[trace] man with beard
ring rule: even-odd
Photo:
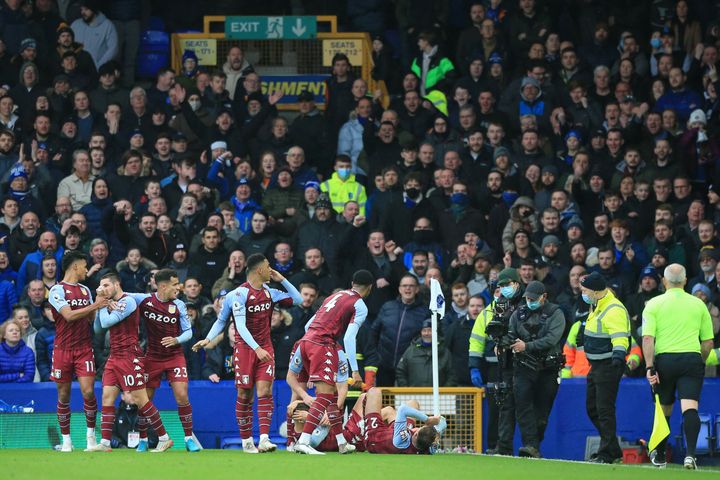
[[[229,50],[227,56],[226,61],[223,65],[222,69],[227,77],[226,82],[226,88],[230,94],[230,98],[234,99],[236,95],[236,91],[242,87],[242,79],[250,73],[254,72],[254,68],[245,57],[242,48],[237,45],[233,45]]]
[[[8,253],[12,267],[16,270],[20,267],[26,256],[37,248],[40,232],[40,222],[38,216],[32,212],[27,212],[22,215],[19,228],[16,228],[6,241],[9,244],[8,249]]]
[[[65,222],[70,218],[72,211],[72,205],[69,197],[60,196],[56,198],[55,209],[55,214],[48,218],[45,222],[44,226],[46,230],[59,234]]]
[[[92,58],[96,68],[98,68],[116,57],[119,49],[119,45],[117,31],[114,25],[103,13],[99,11],[99,3],[95,0],[86,0],[80,3],[81,7],[80,10],[81,17],[76,20],[71,24],[71,28],[75,35],[77,42],[83,45]]]

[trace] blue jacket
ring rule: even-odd
[[[425,320],[429,318],[431,314],[427,306],[423,304],[417,298],[413,304],[406,305],[399,298],[384,303],[371,327],[371,344],[377,345],[377,358],[371,358],[367,359],[367,365],[375,366],[379,368],[387,368],[394,369],[411,342],[419,333]]]
[[[35,338],[36,360],[37,369],[40,376],[40,381],[50,381],[50,377],[52,362],[52,358],[54,347],[54,342],[56,334],[55,324],[46,320],[45,325],[40,328],[37,333]]]
[[[33,382],[35,371],[35,359],[33,351],[27,346],[22,339],[15,347],[11,347],[5,342],[0,343],[0,383],[29,383]],[[20,373],[24,374],[20,378]]]
[[[105,210],[112,207],[112,199],[108,198],[103,200],[97,199],[94,193],[91,196],[91,202],[83,206],[79,211],[85,215],[87,222],[87,232],[91,238],[99,238],[107,240],[107,235],[102,226],[102,220]]]
[[[255,211],[261,210],[261,206],[251,198],[243,204],[240,204],[236,197],[232,197],[232,202],[235,207],[235,216],[238,221],[238,229],[245,234],[251,230],[251,220]]]
[[[346,155],[351,158],[353,167],[353,173],[357,173],[357,161],[359,156],[363,149],[363,136],[364,128],[356,117],[355,118],[345,123],[339,131],[337,153]]]
[[[18,296],[16,293],[15,286],[10,280],[0,280],[0,322],[3,322],[9,318],[10,318],[12,311],[12,307],[18,302]]]
[[[29,282],[33,280],[42,278],[42,270],[41,266],[44,253],[38,250],[26,256],[19,269],[16,284],[17,296],[21,297],[24,289]],[[60,274],[62,258],[64,253],[64,248],[60,247],[55,253],[54,257],[55,257],[58,267],[57,271],[58,279]]]
[[[703,102],[700,96],[694,91],[685,88],[677,92],[671,90],[662,95],[658,100],[655,107],[655,111],[661,113],[666,109],[670,109],[675,111],[678,118],[678,125],[684,126],[693,110],[703,107]]]
[[[643,246],[640,242],[635,241],[628,244],[635,254],[631,262],[624,253],[624,251],[619,251],[613,244],[613,249],[616,259],[616,266],[617,270],[620,274],[637,276],[637,275],[641,269],[648,265],[650,261],[648,254]]]

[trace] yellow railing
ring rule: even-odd
[[[482,452],[482,405],[483,389],[460,387],[445,387],[440,389],[440,414],[447,418],[448,426],[442,440],[442,448],[447,449],[454,449],[458,447],[464,447],[476,452]],[[432,412],[433,407],[432,398],[432,387],[382,387],[383,405],[397,407],[411,399],[417,400],[420,404],[421,410],[428,413]]]

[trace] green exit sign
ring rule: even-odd
[[[290,40],[315,38],[317,34],[317,22],[315,16],[280,16],[276,17],[252,16],[227,16],[225,22],[225,36],[229,39],[277,39]]]

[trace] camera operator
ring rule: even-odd
[[[487,454],[513,455],[513,440],[515,429],[515,411],[512,390],[513,372],[511,354],[507,348],[501,348],[500,359],[495,351],[496,343],[487,330],[488,324],[494,323],[504,327],[506,334],[510,317],[522,299],[522,289],[517,269],[507,267],[498,274],[497,284],[500,294],[496,296],[490,306],[483,310],[476,320],[472,330],[469,345],[469,363],[472,383],[477,387],[483,387],[487,381],[489,419],[488,423]]]
[[[523,446],[518,450],[519,456],[526,457],[540,458],[539,448],[558,389],[558,376],[564,362],[561,354],[563,333],[565,326],[565,317],[559,306],[548,301],[545,286],[540,281],[532,281],[527,287],[523,296],[527,300],[510,316],[509,335],[514,341],[511,346],[514,363],[514,372],[513,389],[517,422],[520,428]]]

